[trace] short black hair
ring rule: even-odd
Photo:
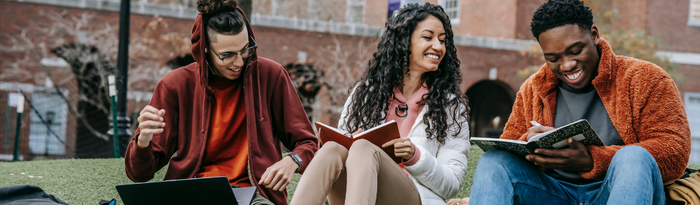
[[[540,34],[550,29],[566,25],[575,24],[589,31],[593,24],[593,16],[592,12],[588,6],[585,6],[583,2],[578,0],[549,0],[537,9],[534,13],[530,27],[534,37],[538,39]]]

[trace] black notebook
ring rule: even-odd
[[[584,144],[585,145],[591,145],[604,146],[603,143],[590,125],[587,120],[582,119],[566,125],[537,135],[526,141],[492,138],[472,137],[470,140],[484,151],[497,150],[505,150],[520,156],[524,158],[527,155],[533,152],[536,148],[553,149],[559,149],[568,147],[567,139],[571,138]]]

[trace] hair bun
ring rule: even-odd
[[[239,2],[236,0],[199,0],[197,4],[197,10],[202,13],[209,15],[214,15],[222,12],[231,11],[235,11]]]

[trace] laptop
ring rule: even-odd
[[[255,186],[238,188],[232,188],[227,178],[222,176],[220,177],[194,178],[152,182],[136,183],[117,185],[115,186],[122,200],[125,205],[141,205],[164,204],[172,205],[207,204],[218,204],[249,205],[252,200],[257,189]]]

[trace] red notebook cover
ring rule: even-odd
[[[318,135],[322,145],[323,144],[329,141],[333,141],[343,146],[347,149],[349,149],[354,141],[361,139],[367,140],[382,149],[397,163],[402,163],[402,157],[396,157],[394,153],[394,149],[393,145],[385,148],[380,147],[385,143],[394,139],[400,138],[400,135],[397,123],[393,120],[387,122],[362,132],[354,136],[350,132],[329,126],[320,122],[315,122]]]

